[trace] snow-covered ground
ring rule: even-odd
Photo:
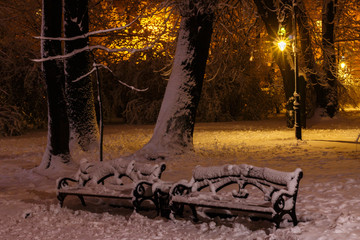
[[[195,152],[180,156],[174,156],[166,161],[167,167],[163,176],[164,180],[176,181],[182,179],[190,179],[192,170],[196,165],[209,166],[244,163],[286,171],[292,171],[298,167],[303,169],[304,177],[300,183],[297,207],[297,213],[300,223],[294,228],[290,223],[277,230],[269,221],[251,221],[246,217],[241,217],[226,219],[204,219],[195,225],[189,218],[172,220],[159,217],[153,218],[138,214],[127,208],[112,208],[101,199],[87,199],[88,207],[82,207],[79,200],[73,197],[66,198],[64,208],[59,207],[55,192],[55,181],[58,176],[71,176],[73,169],[60,169],[58,173],[52,173],[45,177],[31,170],[40,163],[46,144],[46,131],[32,132],[20,137],[0,138],[0,239],[161,239],[350,239],[360,239],[360,144],[346,143],[346,141],[355,141],[360,133],[360,112],[341,113],[336,119],[324,119],[320,122],[316,119],[309,122],[310,128],[303,130],[303,141],[294,140],[294,130],[284,128],[284,120],[279,118],[261,121],[251,121],[219,123],[197,123],[194,136]],[[105,161],[133,153],[147,142],[152,134],[153,126],[139,126],[107,125],[105,129],[105,138],[104,155]],[[89,155],[73,149],[73,156],[76,162],[85,157],[96,162],[95,154]]]

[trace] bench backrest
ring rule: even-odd
[[[162,173],[166,167],[165,163],[157,164],[140,163],[133,160],[125,159],[114,159],[114,160],[105,162],[91,163],[87,162],[86,160],[81,162],[77,177],[80,184],[83,185],[90,181],[97,184],[102,182],[109,177],[114,176],[118,180],[125,176],[134,182],[142,180],[151,181],[155,181],[161,178]]]
[[[302,170],[299,168],[292,172],[286,172],[244,164],[238,165],[232,165],[228,164],[223,166],[205,167],[198,166],[194,169],[192,181],[193,183],[192,191],[198,191],[208,186],[209,186],[211,191],[215,192],[232,183],[238,183],[243,185],[239,187],[244,187],[248,184],[256,186],[266,194],[272,194],[266,189],[273,188],[278,190],[281,189],[285,189],[292,195],[296,193],[300,179],[302,178]]]
[[[136,175],[136,178],[134,175],[133,180],[136,181],[143,180],[152,181],[156,181],[156,180],[161,178],[162,173],[166,168],[166,163],[154,164],[145,163],[135,162],[133,169],[133,171]]]

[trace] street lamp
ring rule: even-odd
[[[343,70],[344,68],[345,70],[346,64],[345,62],[341,62],[340,65],[340,66]]]
[[[347,67],[346,63],[345,58],[343,55],[340,61],[340,67],[341,69],[345,69]]]
[[[282,40],[280,40],[277,44],[280,50],[280,51],[284,51],[286,47],[287,44],[286,41]]]
[[[286,49],[287,43],[286,35],[286,31],[285,26],[284,28],[283,26],[279,28],[278,34],[279,38],[277,40],[277,45],[280,50],[280,51],[284,51]]]
[[[300,101],[300,95],[298,91],[299,87],[298,74],[298,69],[297,48],[297,41],[296,43],[297,35],[296,16],[295,7],[297,3],[293,0],[291,9],[292,15],[293,34],[292,45],[292,50],[294,58],[294,75],[295,87],[293,96],[294,98],[294,102],[295,122],[294,127],[295,125],[295,135],[296,139],[301,140],[302,140],[301,125]],[[284,36],[286,32],[284,27],[281,27],[279,31],[280,40],[279,40],[277,44],[280,50],[284,51],[286,47],[286,41],[284,40]]]

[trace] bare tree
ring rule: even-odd
[[[177,45],[172,70],[160,111],[153,135],[149,142],[136,154],[145,155],[146,158],[154,160],[158,158],[165,158],[169,153],[178,154],[193,149],[193,134],[197,107],[200,99],[207,58],[213,29],[214,13],[217,0],[187,0],[177,2],[180,11],[181,19]]]
[[[98,139],[99,135],[97,126],[91,77],[87,74],[92,67],[91,65],[89,51],[82,51],[70,57],[65,59],[65,80],[66,82],[65,89],[68,106],[68,114],[71,132],[80,145],[85,151],[98,145]],[[89,32],[88,4],[88,0],[64,0],[64,32],[65,38],[69,38],[84,35]],[[75,53],[81,49],[88,46],[88,37],[87,37],[65,42],[65,54],[71,53]]]
[[[308,101],[303,97],[301,104],[306,107],[302,109],[307,111],[303,111],[303,116],[312,117],[314,113],[316,108],[318,108],[318,102],[317,98],[320,94],[322,87],[319,83],[319,75],[317,71],[318,67],[315,62],[315,58],[312,44],[313,40],[311,34],[313,33],[313,29],[311,27],[311,20],[309,17],[305,4],[303,0],[297,0],[298,9],[296,7],[297,13],[297,20],[300,40],[301,46],[301,55],[304,61],[303,65],[304,65],[303,69],[305,73],[307,80],[307,89],[309,90],[307,95]],[[307,121],[303,120],[303,124]]]
[[[39,167],[45,169],[50,167],[56,161],[63,163],[67,163],[70,161],[69,140],[69,124],[67,116],[67,110],[65,98],[65,83],[63,62],[60,60],[50,60],[42,63],[42,69],[47,88],[48,114],[48,134],[47,147],[41,163]],[[61,37],[62,27],[62,0],[43,0],[42,19],[42,36],[45,37],[53,37],[51,38]],[[45,58],[62,54],[61,43],[60,41],[48,40],[41,40],[42,57]]]
[[[336,64],[335,39],[335,21],[337,0],[323,0],[322,15],[322,38],[323,60],[323,67],[325,75],[325,82],[326,86],[325,90],[320,97],[320,106],[325,109],[327,114],[331,117],[335,115],[339,108],[338,103],[338,93],[337,89],[338,87],[336,73]]]

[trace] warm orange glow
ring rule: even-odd
[[[286,47],[287,44],[286,43],[284,40],[282,40],[277,43],[277,44],[280,50],[280,51],[284,51]]]
[[[177,31],[170,31],[176,23],[177,16],[171,15],[169,9],[164,9],[160,10],[153,8],[149,8],[137,13],[133,13],[133,16],[142,15],[136,21],[135,17],[129,17],[129,14],[124,14],[124,9],[111,4],[106,1],[101,1],[102,7],[106,13],[100,17],[106,20],[106,29],[125,26],[135,20],[133,24],[126,29],[119,31],[118,36],[107,37],[107,36],[96,39],[96,41],[111,49],[119,49],[140,50],[151,46],[152,52],[164,56],[170,54],[166,51],[164,51],[167,43],[175,42],[176,34],[171,34]],[[112,53],[112,61],[117,62],[124,60],[128,60],[132,54],[129,50],[120,52]],[[147,53],[143,53],[138,57],[139,61],[147,59]]]
[[[346,66],[346,63],[345,62],[341,62],[340,65],[340,66],[343,70]]]

